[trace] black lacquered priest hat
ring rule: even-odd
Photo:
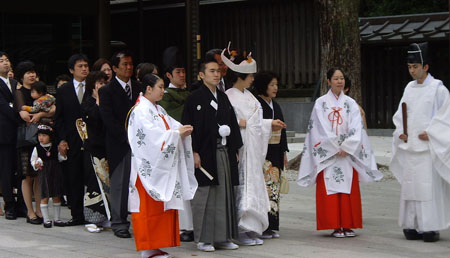
[[[428,42],[423,42],[425,43],[414,43],[410,44],[408,48],[407,63],[414,64],[414,63],[419,64],[425,65],[429,63],[428,54]]]

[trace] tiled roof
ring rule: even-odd
[[[424,40],[430,41],[435,40],[444,40],[449,38],[449,12],[442,12],[440,13],[417,14],[411,15],[387,16],[379,17],[359,18],[360,27],[361,43],[365,44],[387,42],[410,42]]]

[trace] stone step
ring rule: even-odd
[[[304,138],[296,137],[287,137],[287,143],[302,143],[304,142]]]
[[[295,137],[296,133],[295,131],[286,131],[287,137]]]

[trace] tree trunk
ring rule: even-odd
[[[360,39],[359,23],[358,16],[359,12],[360,0],[315,0],[316,4],[316,8],[318,8],[320,17],[321,62],[321,72],[323,76],[322,80],[321,95],[325,94],[329,89],[326,79],[326,72],[331,68],[336,66],[341,68],[351,81],[351,87],[350,96],[356,100],[360,105],[362,104],[361,81],[361,62]]]

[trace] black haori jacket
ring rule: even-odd
[[[219,125],[229,125],[231,132],[227,139],[227,144],[232,184],[239,185],[237,160],[236,155],[239,149],[243,144],[234,110],[230,103],[226,94],[217,90],[217,102],[211,91],[203,84],[195,91],[187,98],[182,115],[182,124],[187,125],[192,125],[194,128],[192,135],[192,143],[193,151],[199,153],[201,161],[201,166],[214,177],[213,181],[206,177],[200,169],[196,169],[195,174],[199,186],[217,185],[221,183],[217,178],[217,164],[216,155],[217,139],[222,139],[218,132]],[[212,100],[218,104],[217,112],[211,104]]]

